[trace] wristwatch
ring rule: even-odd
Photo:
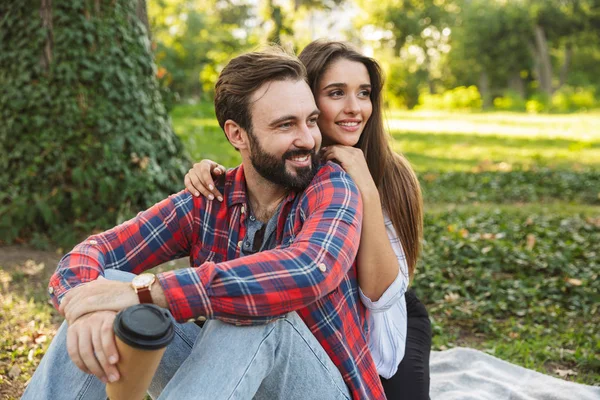
[[[152,284],[156,281],[155,275],[150,273],[144,273],[134,277],[131,283],[131,286],[137,294],[139,299],[140,303],[153,303],[151,293],[151,288]]]

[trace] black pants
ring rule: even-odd
[[[407,333],[405,353],[404,357],[399,365],[397,373],[389,379],[381,378],[382,383],[387,399],[392,400],[425,400],[429,399],[430,378],[429,369],[429,360],[432,336],[430,320],[426,309],[416,296],[413,290],[409,289],[405,295],[407,310]]]

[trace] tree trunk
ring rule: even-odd
[[[49,67],[52,62],[53,38],[52,11],[52,0],[42,0],[40,10],[40,16],[42,20],[42,26],[47,29],[45,37],[45,42],[40,60],[42,67],[47,72]]]
[[[138,0],[137,3],[136,8],[136,12],[137,16],[146,28],[147,34],[149,39],[151,39],[151,34],[148,17],[147,10],[146,0]]]
[[[190,164],[180,140],[173,132],[168,114],[161,100],[153,59],[144,27],[137,20],[137,1],[125,0],[41,0],[34,8],[29,1],[0,1],[1,71],[0,107],[2,118],[0,137],[3,150],[0,157],[0,230],[3,242],[37,238],[66,248],[91,231],[108,229],[179,189],[176,183]],[[99,59],[104,67],[98,68]]]
[[[565,46],[565,51],[564,60],[561,69],[560,73],[559,88],[563,86],[567,81],[570,64],[573,52],[573,47],[571,42],[567,42]]]
[[[478,87],[479,85],[479,90],[481,95],[484,109],[488,109],[492,107],[492,100],[490,90],[490,85],[488,73],[484,71],[480,75],[479,82]]]
[[[425,53],[425,66],[427,73],[427,81],[429,89],[429,93],[432,94],[436,94],[436,88],[434,82],[432,78],[431,67],[431,62],[430,57],[427,53],[427,47],[423,48],[423,49]]]
[[[552,83],[552,66],[548,49],[547,41],[543,27],[536,25],[534,29],[535,39],[535,45],[537,50],[539,73],[538,79],[539,79],[541,88],[548,96],[552,96],[553,92]]]

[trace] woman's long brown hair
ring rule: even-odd
[[[362,63],[367,68],[371,83],[371,91],[372,113],[356,146],[363,151],[372,177],[378,189],[383,207],[389,216],[400,240],[407,259],[411,281],[418,260],[423,229],[423,209],[420,185],[415,173],[407,160],[402,155],[394,153],[389,142],[390,138],[384,129],[382,103],[383,75],[380,67],[374,59],[364,56],[348,43],[318,40],[308,45],[299,56],[307,70],[309,83],[316,99],[319,89],[320,79],[332,63],[340,58]]]

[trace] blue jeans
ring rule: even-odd
[[[202,329],[193,323],[175,324],[176,335],[173,341],[167,348],[148,391],[152,398],[167,399],[284,399],[350,399],[350,394],[339,371],[299,316],[294,311],[267,325],[240,327],[213,320],[207,321]],[[105,386],[100,380],[79,370],[69,357],[66,348],[67,325],[64,321],[27,387],[22,399],[106,399]],[[106,279],[130,281],[134,275],[116,270],[106,270]]]

